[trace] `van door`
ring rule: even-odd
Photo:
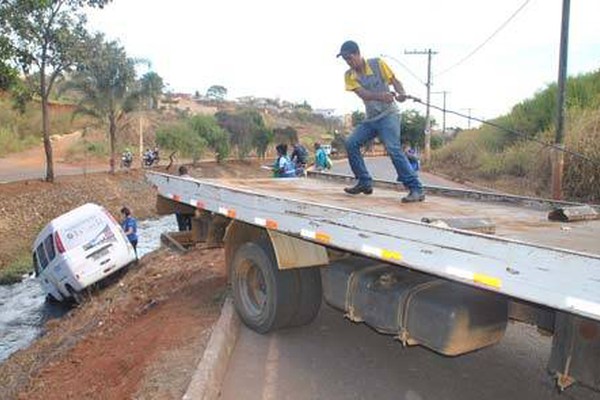
[[[38,245],[34,254],[34,267],[39,273],[42,284],[47,293],[51,294],[56,298],[56,292],[60,292],[59,278],[56,274],[55,268],[58,260],[56,257],[56,252],[53,243],[53,235],[51,233]]]

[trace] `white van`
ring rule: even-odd
[[[32,253],[35,272],[49,298],[59,301],[71,298],[78,302],[82,301],[81,290],[101,280],[136,260],[134,249],[127,239],[120,225],[105,208],[95,204],[89,203],[70,211],[54,219],[44,227],[34,242]]]

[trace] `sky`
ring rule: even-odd
[[[447,109],[482,119],[490,119],[509,112],[511,108],[557,80],[558,74],[562,6],[563,0],[489,0],[337,1],[226,0],[206,1],[176,0],[115,0],[103,9],[88,12],[90,30],[106,33],[108,39],[119,41],[131,57],[145,58],[174,92],[203,93],[212,85],[221,85],[228,89],[228,100],[243,96],[276,98],[299,103],[306,101],[314,108],[334,109],[339,115],[365,109],[355,93],[345,91],[343,76],[347,66],[343,60],[335,57],[344,41],[350,39],[358,43],[364,58],[384,57],[409,94],[426,100],[427,56],[405,53],[430,49],[437,53],[432,56],[431,104],[442,108],[445,90]],[[600,0],[572,0],[570,10],[568,76],[594,71],[600,69],[600,30],[598,23]],[[469,120],[447,114],[446,125],[468,128]],[[425,115],[424,106],[408,101],[401,105],[401,110],[415,109]],[[441,128],[443,114],[432,109],[432,116]]]

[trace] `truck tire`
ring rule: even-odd
[[[290,321],[295,315],[298,308],[299,289],[295,270],[282,271],[278,269],[273,250],[269,241],[263,238],[255,242],[248,242],[241,245],[235,252],[230,269],[233,298],[236,309],[244,323],[249,327],[259,333],[267,333],[277,329],[289,326]]]
[[[313,268],[302,268],[289,271],[297,273],[297,284],[299,287],[298,307],[288,326],[301,326],[312,322],[319,312],[322,300],[322,287],[320,270],[317,266]]]

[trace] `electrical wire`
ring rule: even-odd
[[[491,40],[495,36],[504,28],[508,25],[508,23],[514,19],[520,12],[531,0],[525,0],[523,4],[502,24],[492,34],[473,50],[459,61],[437,74],[434,75],[437,77],[446,73],[464,62],[471,57]]]
[[[411,75],[423,85],[427,85],[425,81],[422,80],[412,71],[404,64],[400,61],[394,57],[389,55],[383,54],[379,56],[391,59],[397,63],[402,67]]]
[[[421,100],[419,98],[407,95],[406,98],[418,103],[428,106],[431,108],[444,112],[485,124],[526,139],[537,143],[544,147],[551,148],[564,153],[586,161],[600,168],[600,163],[580,153],[571,150],[557,144],[550,144],[535,138],[533,138],[524,133],[498,124],[474,117],[463,114],[456,111],[450,110],[440,107],[434,105]]]

